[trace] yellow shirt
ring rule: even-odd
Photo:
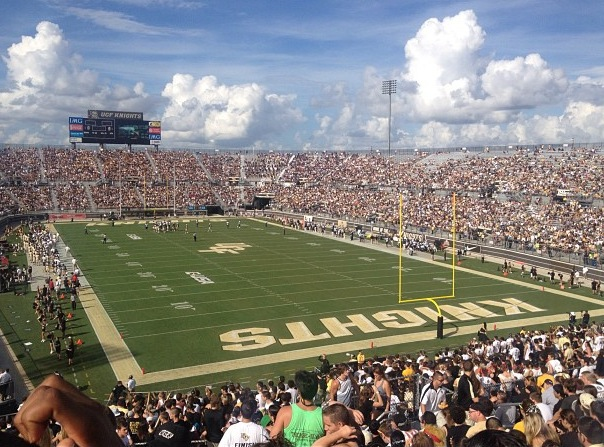
[[[331,385],[333,381],[333,378],[329,378],[327,381],[326,386],[326,393],[329,394]]]
[[[570,346],[570,340],[566,335],[562,335],[558,340],[558,347],[560,351],[562,351],[564,350],[564,346],[567,342]]]

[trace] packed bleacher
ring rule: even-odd
[[[360,222],[374,215],[383,226],[398,228],[400,198],[402,194],[404,224],[430,231],[450,229],[452,212],[451,191],[456,193],[457,232],[463,237],[488,234],[496,242],[510,240],[519,245],[537,250],[553,249],[567,252],[601,254],[604,228],[604,197],[601,189],[603,152],[592,148],[538,148],[476,153],[452,152],[402,158],[388,158],[376,153],[315,152],[293,153],[197,153],[188,151],[146,150],[101,150],[53,148],[7,148],[0,150],[0,194],[2,210],[91,212],[124,209],[166,208],[186,212],[204,205],[217,205],[226,210],[236,210],[252,203],[255,196],[261,193],[275,194],[270,204],[271,209]],[[555,200],[556,192],[563,190],[570,196]]]

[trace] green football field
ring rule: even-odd
[[[211,228],[208,220],[180,221],[178,231],[157,233],[140,221],[54,224],[80,266],[126,349],[126,353],[145,374],[140,376],[141,390],[174,389],[236,381],[251,384],[258,380],[290,375],[295,369],[316,367],[318,354],[325,351],[332,362],[347,361],[347,354],[363,350],[366,356],[413,352],[423,348],[433,352],[439,347],[460,345],[470,339],[485,321],[491,335],[506,335],[517,327],[546,327],[565,320],[566,311],[588,309],[596,319],[599,314],[600,303],[583,290],[575,299],[544,283],[505,281],[494,264],[482,264],[476,259],[463,259],[453,275],[451,260],[404,257],[402,263],[402,298],[415,301],[399,304],[399,260],[397,249],[372,250],[372,244],[293,230],[252,219],[237,220],[211,219]],[[79,310],[70,323],[70,332],[84,343],[77,349],[75,367],[60,370],[98,398],[108,391],[116,378],[86,317]],[[38,342],[20,358],[35,382],[58,366]],[[16,348],[33,333],[20,324],[12,324]],[[439,310],[445,319],[445,340],[436,340],[436,320]],[[34,315],[16,302],[10,304],[23,319]],[[452,295],[456,296],[429,301],[417,299]],[[518,272],[510,276],[520,281]]]

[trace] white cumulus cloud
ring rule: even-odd
[[[38,23],[35,36],[23,36],[21,41],[12,45],[3,60],[7,67],[8,89],[0,92],[0,129],[5,143],[64,143],[68,141],[67,118],[76,114],[85,114],[89,108],[111,108],[127,110],[145,110],[153,103],[145,92],[142,84],[138,83],[133,87],[118,85],[113,86],[102,84],[95,72],[82,68],[82,58],[71,51],[69,44],[58,25],[47,21]],[[24,123],[28,124],[29,128],[24,128]]]
[[[220,84],[216,76],[207,76],[197,79],[189,74],[175,74],[161,93],[169,102],[162,117],[165,138],[184,144],[189,143],[202,143],[213,141],[218,143],[247,145],[275,133],[283,132],[290,126],[304,120],[301,111],[294,106],[295,95],[279,95],[267,92],[265,88],[255,83],[232,85]]]

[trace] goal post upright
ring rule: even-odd
[[[403,205],[403,200],[402,193],[399,194],[399,235],[398,239],[399,251],[398,280],[398,300],[400,304],[402,297],[402,283],[403,279],[402,270],[403,248],[402,239],[402,220],[403,212],[402,214]]]
[[[452,287],[451,296],[455,298],[455,284],[456,262],[459,261],[456,248],[456,240],[457,236],[456,225],[457,225],[456,218],[456,194],[457,193],[453,192],[452,197],[452,226],[451,230],[452,236],[452,248],[453,252],[451,257],[452,261]]]

